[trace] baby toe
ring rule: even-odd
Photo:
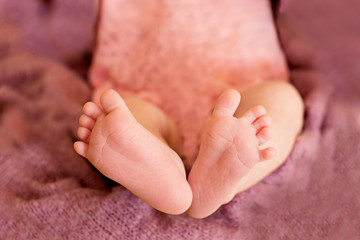
[[[256,137],[257,137],[259,141],[259,145],[263,144],[269,140],[272,136],[272,132],[270,127],[262,127],[264,128],[260,129],[256,135]]]
[[[277,150],[275,148],[269,147],[259,151],[260,159],[260,161],[263,161],[271,159],[276,155]]]
[[[84,157],[86,157],[86,154],[88,150],[88,144],[85,143],[81,141],[78,141],[74,143],[74,147],[73,145],[75,151],[80,155]]]
[[[257,133],[263,128],[271,125],[271,120],[270,116],[266,115],[262,115],[262,116],[255,120],[252,124],[253,127],[255,128]]]
[[[260,117],[266,114],[266,110],[263,106],[259,105],[252,108],[246,112],[244,113],[243,118],[244,118],[251,124]]]
[[[93,102],[88,102],[84,105],[83,110],[84,114],[85,114],[91,118],[93,119],[97,119],[102,113],[102,111],[98,105]]]
[[[79,125],[82,127],[87,128],[91,130],[95,124],[95,121],[90,117],[84,114],[79,118]]]
[[[89,129],[83,127],[79,127],[77,133],[79,138],[84,141],[87,142],[88,142],[91,132]]]
[[[120,108],[121,109],[127,109],[125,102],[123,100],[117,92],[111,89],[107,89],[109,90],[104,91],[100,98],[101,105],[106,113],[110,113],[110,112]]]

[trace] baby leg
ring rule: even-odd
[[[252,186],[274,170],[286,159],[302,126],[303,105],[300,96],[294,88],[289,83],[275,81],[262,83],[244,92],[240,103],[233,90],[225,92],[219,97],[213,114],[206,127],[198,156],[190,173],[188,180],[193,192],[193,201],[188,212],[192,217],[202,218],[211,214],[223,204],[228,202],[238,193]]]
[[[128,98],[124,101],[114,90],[107,90],[102,94],[99,106],[91,101],[83,106],[84,114],[80,117],[78,135],[81,140],[74,144],[75,151],[86,158],[101,172],[106,176],[121,184],[151,206],[161,211],[171,214],[179,214],[187,210],[192,200],[192,192],[186,180],[185,170],[182,161],[176,152],[166,144],[176,144],[176,138],[173,125],[167,116],[156,106],[136,98]]]

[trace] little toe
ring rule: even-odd
[[[88,144],[85,143],[81,141],[78,141],[74,143],[74,150],[80,155],[84,157],[86,157],[86,154],[88,150]]]
[[[246,112],[244,113],[243,118],[247,119],[250,122],[248,123],[252,123],[260,117],[266,114],[266,110],[263,106],[259,105],[260,106],[256,106],[250,109]]]
[[[91,132],[88,128],[80,127],[79,126],[77,133],[78,137],[82,140],[86,142],[88,142]]]
[[[101,96],[100,101],[103,108],[106,113],[109,113],[114,110],[120,108],[124,110],[125,109],[127,109],[125,102],[123,100],[117,92],[111,89],[109,89],[105,91],[104,92]]]
[[[256,137],[257,137],[259,141],[259,145],[264,144],[266,142],[270,139],[271,139],[272,135],[271,127],[262,127],[264,128],[260,129],[256,135]]]
[[[271,125],[271,120],[270,116],[269,116],[265,114],[266,115],[263,115],[257,119],[252,123],[252,125],[256,130],[257,133],[263,128]]]
[[[91,130],[95,124],[95,121],[90,117],[84,114],[79,118],[79,124],[82,128],[83,127],[87,128]]]
[[[233,89],[229,89],[221,94],[218,99],[215,105],[215,107],[213,113],[215,115],[229,115],[233,116],[240,102],[241,97],[239,92]]]
[[[271,159],[275,156],[277,151],[276,150],[276,149],[272,147],[268,147],[268,148],[263,149],[259,151],[260,157],[260,161],[263,161]]]
[[[93,119],[97,119],[102,113],[102,111],[99,107],[98,105],[93,102],[87,102],[83,107],[83,112],[88,116]]]

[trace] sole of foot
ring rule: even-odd
[[[221,205],[230,201],[237,192],[239,182],[249,171],[256,163],[273,158],[276,153],[276,149],[272,147],[261,148],[263,144],[267,143],[272,136],[271,129],[271,119],[266,113],[265,107],[257,106],[250,109],[239,118],[233,116],[240,102],[240,94],[234,90],[228,90],[223,93],[217,101],[215,108],[211,117],[207,124],[203,137],[198,157],[195,162],[189,176],[188,180],[193,192],[193,202],[187,213],[196,218],[202,218],[208,216],[218,209]]]
[[[119,94],[112,90],[107,90],[100,96],[100,106],[92,102],[86,103],[83,108],[84,113],[79,120],[80,126],[78,130],[78,135],[81,140],[74,143],[74,148],[77,153],[86,158],[104,175],[122,185],[152,207],[166,213],[173,214],[179,214],[184,212],[189,208],[192,198],[192,192],[190,187],[186,180],[185,172],[181,160],[176,152],[138,123]]]

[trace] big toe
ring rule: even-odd
[[[105,90],[101,96],[100,101],[101,105],[103,109],[106,113],[111,113],[109,112],[116,110],[114,109],[123,108],[124,110],[125,104],[125,103],[118,93],[115,91],[111,89],[107,89],[109,90]]]
[[[216,102],[213,114],[218,115],[234,115],[235,112],[240,102],[240,93],[237,91],[233,89],[229,89],[222,93]]]

